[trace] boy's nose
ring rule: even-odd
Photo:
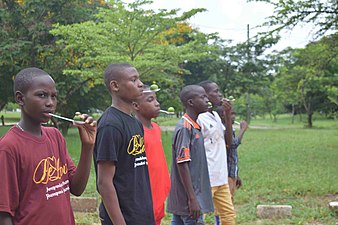
[[[138,87],[142,87],[141,88],[144,86],[142,81],[140,80],[139,79]]]
[[[47,106],[54,106],[56,103],[56,99],[52,97],[48,97],[46,103]]]

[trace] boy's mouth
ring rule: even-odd
[[[51,118],[50,112],[51,113],[53,113],[53,111],[46,111],[42,113],[44,114],[43,115],[46,117]]]

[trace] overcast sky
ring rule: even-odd
[[[151,8],[156,10],[160,8],[171,9],[181,9],[180,12],[187,11],[194,8],[204,8],[208,11],[201,13],[199,13],[189,21],[192,26],[205,33],[219,32],[220,37],[227,39],[232,39],[234,43],[243,42],[247,39],[247,24],[249,24],[251,28],[249,32],[251,37],[255,35],[259,30],[255,26],[262,24],[265,20],[265,18],[273,14],[273,8],[271,5],[261,2],[255,2],[247,3],[246,0],[154,0]],[[273,49],[281,50],[289,46],[295,48],[304,46],[311,41],[311,26],[309,25],[304,27],[297,27],[297,29],[283,33],[281,41]],[[125,0],[125,2],[131,2],[134,0]]]

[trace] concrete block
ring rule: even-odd
[[[330,209],[334,211],[334,212],[338,212],[338,201],[332,201],[334,202],[330,202],[329,205]]]
[[[290,217],[292,216],[292,206],[288,205],[258,205],[257,208],[257,216],[262,219],[278,219]]]
[[[73,210],[73,211],[80,212],[94,212],[96,211],[98,206],[97,205],[97,200],[96,198],[84,197],[71,197],[71,203]]]
[[[330,202],[329,205],[330,210],[334,212],[336,216],[337,219],[338,217],[338,201],[332,201],[334,202]]]

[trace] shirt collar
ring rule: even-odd
[[[195,129],[200,129],[200,125],[189,117],[188,114],[185,113],[183,117],[182,118],[187,120]]]

